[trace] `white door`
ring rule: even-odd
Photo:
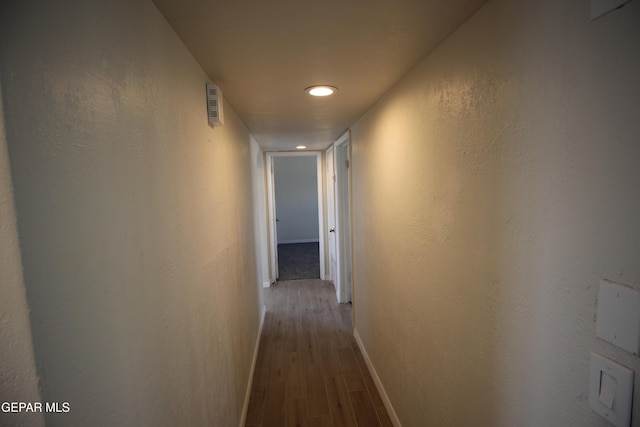
[[[274,274],[273,282],[279,279],[278,256],[277,246],[278,240],[277,235],[277,221],[278,223],[275,198],[274,160],[272,156],[268,156],[269,170],[268,189],[269,201],[269,205],[271,208],[271,213],[270,217],[272,222],[270,229],[272,248],[271,255],[272,253],[272,270]]]
[[[334,150],[331,146],[326,152],[326,179],[327,201],[327,216],[328,238],[329,262],[329,280],[334,283],[334,286],[338,287],[337,266],[337,245],[335,229],[336,225],[335,204],[335,184],[334,161]]]
[[[350,150],[349,131],[334,144],[335,201],[335,227],[337,254],[337,294],[339,303],[347,303],[352,301],[352,276],[350,214],[350,175],[349,171],[350,165],[349,152]]]

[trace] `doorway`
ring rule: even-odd
[[[321,185],[321,154],[317,152],[305,153],[267,153],[267,162],[269,169],[268,181],[270,250],[271,281],[313,278],[324,278],[324,243],[322,238],[324,231],[322,214],[323,208]]]

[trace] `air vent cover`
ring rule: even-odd
[[[223,99],[222,94],[218,86],[213,84],[206,84],[207,96],[207,103],[208,121],[210,126],[221,126],[224,124],[223,107]]]

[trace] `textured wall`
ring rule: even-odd
[[[0,402],[29,402],[40,401],[34,358],[29,319],[18,240],[11,182],[4,127],[4,115],[1,101],[2,94],[0,89]],[[42,413],[23,413],[17,414],[0,412],[0,425],[33,427],[45,425]]]
[[[284,157],[274,157],[274,176],[276,215],[279,221],[277,227],[277,243],[292,243],[298,241],[318,241],[319,231],[317,175],[317,160],[315,156],[286,156]]]
[[[42,382],[42,400],[70,402],[71,413],[46,415],[49,426],[238,426],[259,324],[259,304],[254,246],[249,145],[251,137],[230,106],[225,107],[225,127],[212,129],[207,125],[204,88],[207,78],[149,0],[71,0],[52,2],[35,0],[2,5],[0,28],[0,75],[4,92],[7,136],[37,368]]]
[[[353,193],[355,280],[355,325],[403,426],[605,426],[610,425],[588,408],[589,354],[594,349],[640,371],[639,359],[596,339],[594,318],[599,279],[606,278],[640,288],[640,167],[640,102],[640,2],[633,2],[597,21],[589,22],[589,1],[491,1],[444,42],[353,126]],[[634,413],[640,411],[640,393],[635,393]]]

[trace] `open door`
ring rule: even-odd
[[[352,274],[350,194],[350,133],[346,132],[326,152],[327,205],[327,220],[329,231],[328,236],[330,277],[334,284],[338,301],[342,303],[349,303],[352,299]]]
[[[276,282],[279,277],[278,266],[277,239],[277,219],[275,203],[274,167],[273,156],[267,152],[267,209],[269,240],[269,255],[270,277],[270,281],[272,284]]]
[[[336,228],[335,201],[335,184],[334,161],[334,149],[332,145],[325,153],[325,163],[326,169],[325,173],[326,183],[327,207],[327,223],[328,233],[327,240],[328,244],[329,266],[329,271],[328,280],[337,285],[337,251]]]

